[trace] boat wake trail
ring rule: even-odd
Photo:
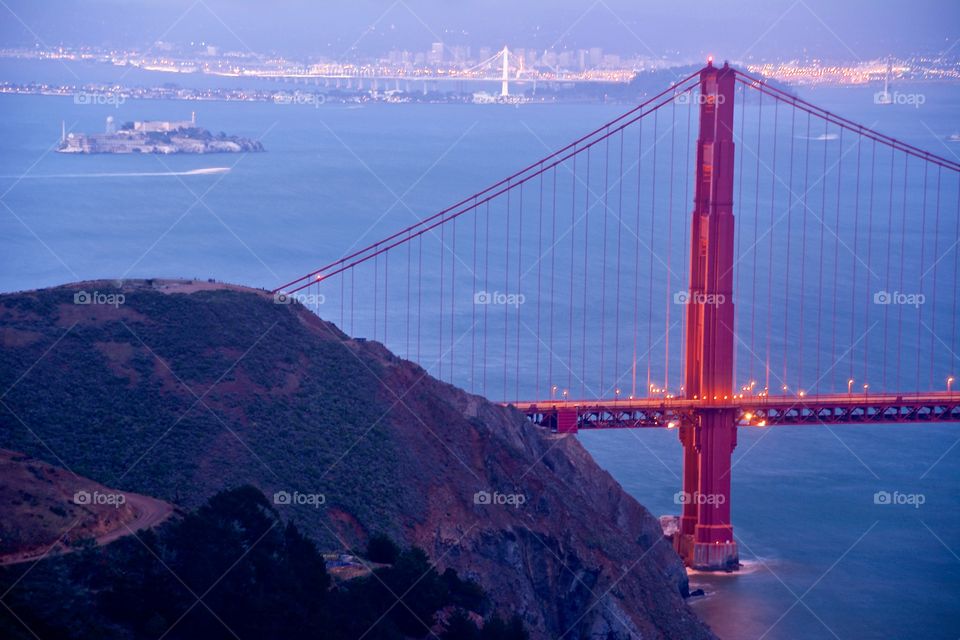
[[[141,172],[115,172],[93,173],[51,174],[4,175],[0,179],[69,179],[92,178],[115,178],[138,177],[175,177],[224,174],[230,171],[230,167],[210,167],[183,171]]]

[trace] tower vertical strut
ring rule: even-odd
[[[692,218],[690,284],[687,318],[685,385],[687,397],[725,399],[733,393],[734,317],[733,287],[734,261],[734,219],[733,215],[734,153],[733,137],[735,73],[726,63],[720,70],[709,63],[700,74],[700,134],[697,144],[694,203]],[[683,508],[680,534],[675,538],[678,551],[693,568],[711,570],[737,567],[739,563],[730,517],[730,477],[732,452],[736,444],[736,411],[726,407],[707,407],[695,410],[692,423],[681,426],[679,436],[683,449]]]

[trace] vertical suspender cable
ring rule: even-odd
[[[873,215],[875,199],[876,145],[875,139],[872,144],[869,201],[869,209],[867,221],[867,249],[866,278],[868,285],[864,297],[864,312],[865,332],[863,340],[864,345],[863,368],[865,379],[869,379],[868,359],[869,353],[869,334],[871,329],[869,309],[873,299],[869,285],[871,276],[875,276],[872,266],[872,247]]]
[[[821,368],[821,355],[823,296],[823,279],[824,245],[825,227],[828,160],[829,121],[824,120],[822,171],[821,181],[820,226],[819,249],[818,253],[817,316],[817,332],[816,364],[815,368],[816,384],[815,393],[819,393],[823,375]]]
[[[772,230],[769,234],[769,263],[767,269],[768,274],[767,281],[767,312],[768,320],[766,328],[766,342],[765,389],[769,391],[770,385],[771,340],[773,321],[772,316],[773,312],[772,297],[773,265],[773,235]],[[770,223],[772,228],[774,222],[775,214],[776,189],[777,177],[776,169],[777,163],[777,151],[779,100],[774,100],[773,138],[771,178],[770,213]]]
[[[421,345],[422,323],[422,295],[423,287],[422,283],[423,261],[423,236],[418,236],[418,269],[417,292],[417,361],[422,367]]]
[[[803,390],[802,384],[804,361],[804,344],[806,337],[804,333],[805,283],[806,261],[806,222],[809,210],[808,203],[809,180],[811,116],[808,112],[805,139],[805,159],[802,202],[803,208],[801,220],[800,282],[799,329],[797,377],[797,385],[798,391]]]
[[[412,242],[408,233],[408,239],[406,243],[407,247],[407,273],[406,302],[406,321],[405,325],[406,337],[405,359],[411,359],[411,325],[411,295],[412,257]]]
[[[543,252],[542,248],[543,232],[543,186],[544,180],[541,163],[541,171],[539,178],[538,221],[537,246],[537,305],[536,328],[536,372],[534,380],[534,398],[538,398],[540,390],[542,389],[540,375],[540,356],[542,340],[541,335],[541,329],[542,301],[541,297]]]
[[[473,237],[472,260],[472,275],[473,303],[471,306],[471,344],[470,387],[471,391],[476,392],[475,378],[476,344],[476,325],[477,321],[476,316],[477,305],[476,295],[478,291],[477,286],[477,244],[479,212],[477,210],[477,199],[474,198],[472,217],[473,217]]]
[[[514,295],[519,297],[521,290],[522,265],[523,243],[523,225],[524,183],[520,183],[519,190],[518,235],[517,283],[516,290]],[[516,341],[515,374],[516,378],[515,383],[515,399],[519,402],[520,364],[520,331],[521,333],[520,310],[521,306],[519,302],[515,302],[516,328]],[[515,296],[514,300],[519,300]]]
[[[386,250],[383,254],[383,344],[387,345],[387,297],[390,292],[390,252]]]
[[[758,102],[757,141],[755,175],[755,193],[753,246],[751,304],[750,341],[750,380],[752,384],[755,380],[755,364],[756,360],[755,341],[755,327],[757,300],[757,268],[759,260],[758,235],[760,202],[759,198],[760,190],[761,146],[762,138],[763,92],[758,92]],[[767,313],[769,319],[769,309]]]
[[[857,263],[859,259],[857,252],[859,229],[860,192],[861,176],[861,154],[863,137],[861,133],[857,139],[857,152],[856,185],[854,191],[855,200],[854,213],[854,239],[852,253],[852,277],[850,335],[848,352],[850,363],[849,372],[850,378],[854,379],[854,355],[856,315]],[[867,372],[863,372],[865,377]]]
[[[920,235],[921,239],[921,246],[920,259],[918,267],[918,276],[917,286],[919,294],[923,292],[924,267],[925,259],[925,243],[927,208],[928,182],[929,162],[925,162],[924,166],[922,206]],[[921,352],[921,331],[923,324],[923,305],[918,305],[917,331],[916,348],[917,361],[916,370],[916,391],[920,391],[920,372],[922,359]]]
[[[693,199],[690,190],[690,178],[692,166],[690,161],[691,147],[691,121],[693,110],[692,104],[688,104],[687,111],[686,142],[686,151],[684,163],[684,182],[683,197],[688,204]],[[682,269],[680,286],[686,288],[689,283],[690,276],[689,269],[692,258],[687,252],[690,248],[690,242],[688,234],[690,224],[688,219],[684,219],[682,223],[683,231],[683,240],[681,256]],[[680,310],[681,322],[680,334],[682,343],[686,340],[686,310]],[[681,390],[683,392],[686,379],[686,358],[681,355]]]
[[[552,172],[552,198],[551,207],[552,211],[551,232],[550,267],[549,334],[549,344],[548,383],[548,387],[552,390],[554,384],[553,367],[555,357],[554,344],[554,315],[555,281],[555,266],[557,249],[556,228],[556,197],[557,175],[557,167],[554,166]]]
[[[445,253],[446,249],[445,234],[445,225],[442,220],[439,229],[440,233],[439,252],[440,265],[439,276],[440,280],[439,285],[439,303],[437,311],[437,315],[439,323],[437,343],[437,372],[436,377],[439,381],[443,379],[443,364],[442,364],[444,352],[443,338],[444,316],[444,295],[445,269]]]
[[[931,291],[931,304],[930,353],[929,357],[930,363],[930,370],[929,389],[934,390],[934,373],[935,351],[936,326],[937,310],[936,302],[937,290],[937,264],[939,263],[938,242],[940,214],[941,201],[942,171],[942,167],[938,167],[937,180],[937,190],[936,201],[933,256],[937,257],[932,267],[933,275]]]
[[[506,236],[504,245],[505,249],[504,254],[504,295],[509,291],[510,261],[511,201],[512,185],[506,191],[507,198],[506,205]],[[507,378],[509,315],[509,306],[504,303],[503,363],[502,371],[503,375],[501,400],[507,402]]]
[[[908,178],[909,154],[904,154],[903,202],[901,216],[901,223],[899,263],[899,281],[898,292],[903,290],[904,277],[906,222],[908,207],[908,187],[909,183]],[[904,378],[901,367],[902,357],[902,337],[903,327],[902,323],[903,309],[903,305],[896,305],[898,317],[897,358],[896,370],[898,378],[895,384],[899,387],[904,384]]]
[[[833,293],[831,323],[831,366],[837,369],[836,350],[837,329],[838,283],[839,247],[840,241],[839,236],[841,213],[842,175],[842,162],[846,152],[843,146],[844,127],[840,127],[839,134],[839,148],[837,166],[837,179],[835,233],[834,244],[833,277]]]
[[[652,312],[653,306],[653,261],[655,244],[650,244],[648,296],[648,348],[646,353],[647,361],[647,385],[646,390],[647,396],[651,395],[652,328],[653,324]],[[658,136],[658,117],[659,111],[655,111],[653,127],[653,153],[652,162],[653,166],[651,184],[651,205],[650,236],[651,240],[655,237],[654,228],[656,201],[657,148]]]
[[[608,203],[609,181],[609,149],[610,143],[608,131],[605,138],[604,176],[603,213],[601,220],[603,225],[602,244],[601,299],[600,328],[600,382],[598,392],[600,398],[606,397],[606,393],[604,369],[605,361],[605,336],[606,314],[606,288],[608,217],[609,210]]]
[[[639,278],[640,244],[641,202],[641,194],[643,158],[643,119],[638,122],[638,138],[637,185],[636,210],[634,272],[633,297],[634,301],[633,316],[633,347],[631,373],[631,398],[637,398],[636,377],[639,318]]]
[[[456,264],[457,260],[456,249],[456,225],[457,219],[453,218],[451,222],[451,233],[452,237],[451,248],[451,277],[450,300],[450,326],[449,369],[449,382],[453,385],[454,371],[454,364],[455,360],[454,353],[457,337],[455,327],[456,295],[455,291],[456,281]]]
[[[571,213],[569,265],[569,302],[568,307],[569,311],[568,318],[568,355],[567,362],[568,378],[567,389],[572,391],[573,361],[573,347],[574,291],[574,275],[573,262],[575,254],[576,203],[577,157],[580,153],[575,149],[573,155],[573,169],[571,183],[572,194],[571,201]]]
[[[890,291],[890,272],[893,231],[893,212],[896,150],[891,146],[890,168],[888,202],[888,213],[886,235],[886,259],[883,290]],[[889,308],[883,310],[883,317],[884,321],[883,332],[882,365],[882,383],[884,391],[888,390],[887,381],[887,357],[889,349],[888,335],[889,315]]]
[[[789,314],[787,308],[790,296],[790,267],[792,228],[792,212],[795,205],[795,195],[793,191],[793,165],[794,157],[796,106],[791,111],[791,118],[787,196],[788,200],[787,207],[787,241],[784,271],[784,289],[785,303],[783,307],[784,329],[783,346],[783,373],[782,381],[785,387],[789,376],[787,370],[789,345],[788,332],[788,326]]]
[[[953,292],[953,296],[951,314],[952,321],[951,336],[951,345],[957,345],[957,316],[960,311],[957,306],[958,294],[958,271],[960,271],[960,175],[958,175],[957,198],[957,204],[954,218],[956,219],[955,232],[955,242],[953,246],[954,260],[953,278],[951,288]],[[955,368],[957,357],[955,354],[948,374],[952,375],[957,372]]]
[[[483,395],[487,397],[488,343],[488,316],[489,304],[483,306],[483,350],[481,362],[482,370],[482,383]],[[488,290],[490,283],[489,277],[490,253],[490,203],[488,199],[485,208],[485,233],[484,250],[485,254],[484,259],[484,291]]]
[[[622,217],[623,213],[623,190],[624,168],[623,164],[624,148],[624,131],[622,128],[620,132],[619,149],[618,189],[617,238],[616,263],[616,290],[615,303],[616,309],[615,328],[614,363],[615,385],[619,386],[622,375],[619,369],[619,363],[621,300],[621,262],[622,230],[624,225]]]
[[[587,166],[586,170],[585,197],[583,260],[584,269],[583,274],[584,279],[583,286],[582,306],[581,363],[581,398],[586,398],[586,376],[587,346],[586,338],[587,334],[587,321],[588,311],[587,307],[589,279],[588,279],[590,250],[589,243],[589,232],[591,181],[591,156],[592,146],[587,146],[586,151]]]
[[[664,380],[663,387],[665,395],[669,387],[670,324],[670,315],[672,299],[670,291],[672,282],[672,271],[671,267],[672,259],[672,222],[674,203],[675,135],[675,122],[676,100],[671,102],[671,128],[670,155],[669,184],[667,214],[667,254],[665,296],[665,331]]]
[[[736,270],[735,309],[742,314],[744,310],[739,298],[742,293],[742,266],[741,239],[742,235],[740,225],[737,224],[739,213],[734,213],[738,211],[742,204],[744,161],[745,106],[741,98],[740,116],[741,115],[739,135],[735,143],[739,153],[739,159],[735,171],[738,177],[737,196],[733,208],[736,242],[736,254],[734,265]],[[738,355],[739,349],[736,343],[733,351],[734,369],[734,379],[735,385],[739,374]],[[735,320],[734,327],[742,326]],[[752,361],[752,353],[748,359]]]

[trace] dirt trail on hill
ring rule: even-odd
[[[126,536],[139,531],[157,526],[163,522],[174,513],[174,507],[169,503],[145,495],[123,492],[127,503],[137,513],[133,520],[93,538],[97,545],[105,545]],[[11,554],[0,555],[0,566],[9,565],[39,560],[45,557],[65,554],[77,550],[64,544],[62,538],[53,544],[42,548],[23,551]]]

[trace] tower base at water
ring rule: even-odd
[[[691,568],[704,571],[731,571],[739,568],[739,559],[737,543],[733,542],[701,543],[696,541],[692,546],[692,558],[686,559]]]
[[[736,542],[696,542],[694,535],[684,533],[672,527],[669,533],[665,530],[665,535],[671,540],[675,550],[687,567],[702,571],[735,571],[740,567],[739,560],[738,547]],[[679,519],[675,516],[662,516],[661,521],[668,519],[676,523]]]

